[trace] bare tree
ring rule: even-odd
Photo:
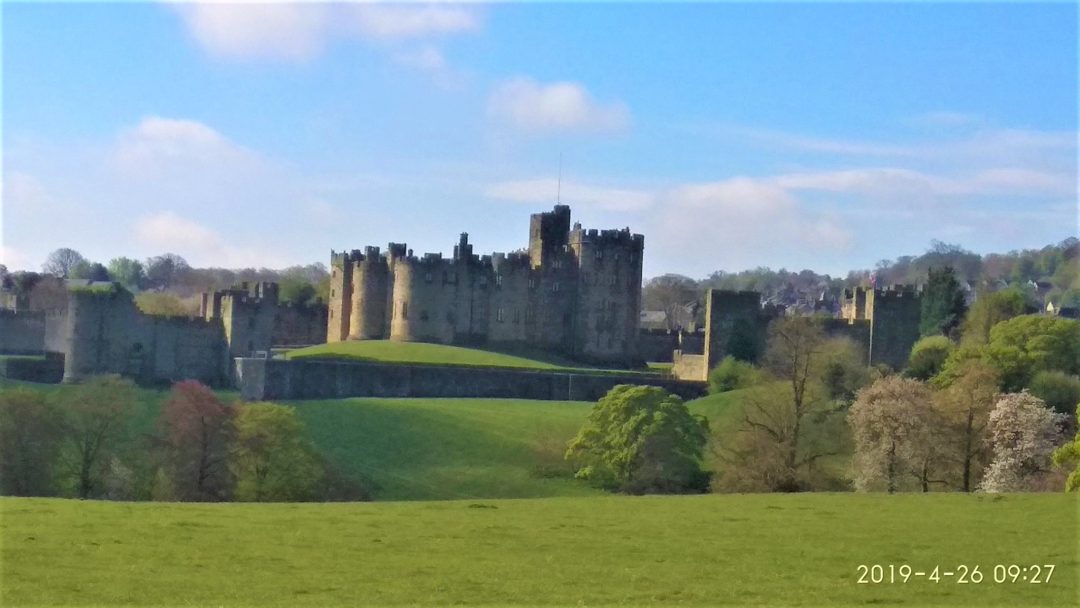
[[[841,423],[834,414],[840,411],[840,402],[831,398],[822,380],[833,353],[841,352],[825,335],[819,322],[806,316],[777,319],[770,325],[763,365],[775,380],[751,389],[743,401],[743,416],[739,437],[730,440],[728,445],[713,449],[727,465],[719,480],[719,485],[728,489],[749,489],[745,482],[756,478],[763,489],[775,491],[798,491],[806,488],[819,459],[839,453],[843,440]]]
[[[666,313],[668,330],[672,330],[689,325],[693,320],[693,310],[700,297],[700,290],[696,282],[691,278],[676,274],[667,274],[648,280],[643,289],[643,296],[646,310],[662,310]]]
[[[44,272],[48,273],[60,278],[70,278],[73,270],[81,263],[86,263],[85,258],[78,252],[69,248],[62,248],[55,250],[49,254],[43,266]]]

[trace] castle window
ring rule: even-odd
[[[432,274],[429,272],[425,274],[425,280],[427,283],[431,283],[432,281]]]
[[[504,320],[504,309],[500,307],[497,310],[496,318],[497,322],[503,322]]]
[[[559,290],[559,284],[556,280],[556,282],[553,282],[552,289],[553,292],[558,292]]]
[[[334,312],[332,308],[329,311],[329,318],[332,319],[334,318]]]
[[[535,284],[535,279],[531,278],[530,277],[528,285],[529,289],[534,289],[536,285]]]
[[[553,262],[553,268],[556,269],[560,269],[562,265],[562,261],[559,259],[555,259]]]
[[[408,312],[407,305],[407,301],[402,301],[402,307],[401,314],[403,319],[407,319],[408,318],[407,313]]]
[[[503,279],[502,275],[496,275],[495,280],[496,278],[496,286],[501,287],[503,283]]]
[[[330,292],[331,297],[334,297],[335,295],[335,290],[332,288]]]
[[[332,278],[336,278],[336,269],[332,271]]]
[[[602,250],[598,249],[597,249],[595,253],[595,257],[598,259],[601,259],[602,257]]]

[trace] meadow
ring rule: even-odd
[[[0,499],[0,589],[4,605],[185,605],[246,606],[512,605],[969,606],[1074,606],[1077,598],[1077,497],[1061,494],[991,496],[951,494],[868,495],[823,493],[794,495],[719,495],[668,497],[593,497],[510,500],[312,504],[217,504],[117,503],[55,499]],[[949,571],[940,582],[914,577],[905,582],[857,584],[859,564],[909,565],[918,571]],[[1054,564],[1049,583],[994,583],[994,564]],[[959,565],[980,566],[981,583],[958,583]]]
[[[578,362],[562,358],[545,351],[524,349],[508,352],[432,343],[391,341],[387,340],[363,340],[322,344],[285,351],[286,357],[291,359],[314,358],[329,358],[390,363],[493,367],[524,369],[602,372],[628,373],[629,370],[617,370],[586,366]],[[646,368],[637,372],[662,373],[663,369]]]

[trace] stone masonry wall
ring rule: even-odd
[[[546,400],[576,400],[595,401],[617,384],[641,384],[659,386],[690,400],[705,393],[705,384],[628,374],[591,374],[567,372],[415,365],[399,365],[363,362],[323,360],[273,360],[239,357],[235,362],[235,372],[241,395],[247,399],[324,399],[348,397],[444,397],[511,398]]]

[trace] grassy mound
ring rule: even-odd
[[[1060,494],[991,496],[950,494],[904,495],[801,494],[797,495],[720,495],[685,497],[607,497],[490,501],[341,504],[177,504],[84,502],[58,499],[0,499],[0,539],[3,549],[0,590],[6,605],[167,605],[234,606],[521,605],[956,606],[1075,606],[1077,587],[1077,496]],[[925,576],[874,584],[858,584],[859,565],[909,566],[916,572],[952,572],[935,584]],[[994,564],[1054,564],[1049,583],[994,583]],[[960,565],[980,568],[981,583],[958,583]]]
[[[285,356],[290,359],[317,358],[327,358],[392,363],[406,363],[432,365],[495,367],[523,369],[600,372],[639,373],[644,370],[632,371],[592,367],[548,353],[536,351],[505,352],[441,344],[384,340],[361,340],[323,344],[287,351]],[[655,374],[656,369],[648,372]]]

